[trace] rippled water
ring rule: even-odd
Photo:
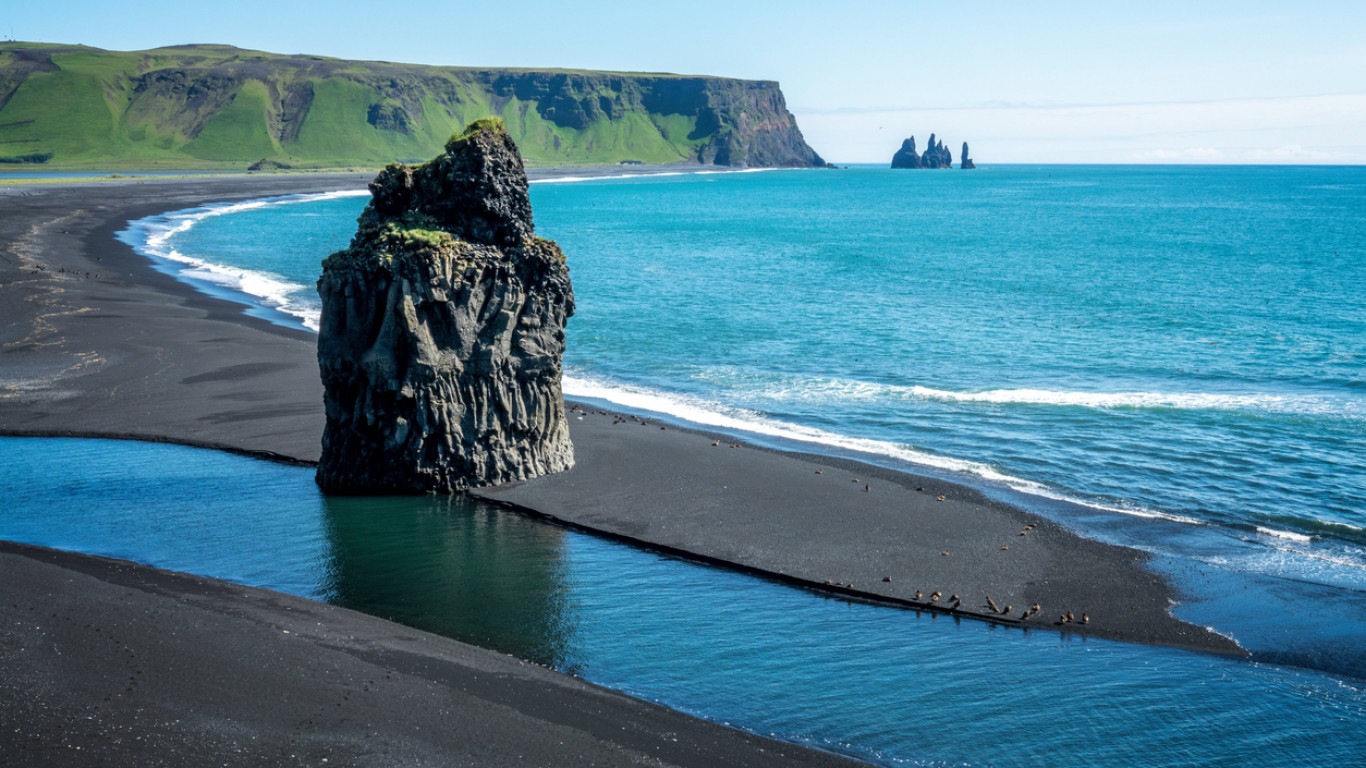
[[[568,252],[579,308],[569,327],[566,392],[735,432],[775,446],[845,454],[962,479],[1101,538],[1151,551],[1190,593],[1180,615],[1231,634],[1251,648],[1279,653],[1292,644],[1266,614],[1297,617],[1295,662],[1351,670],[1366,664],[1366,648],[1342,640],[1366,625],[1366,168],[1211,168],[1001,167],[969,173],[896,172],[878,168],[650,177],[533,185],[538,228]],[[323,256],[346,245],[365,197],[357,195],[260,201],[171,214],[137,223],[123,236],[184,279],[255,304],[252,311],[284,323],[312,323],[318,314],[313,285]],[[1229,597],[1251,591],[1267,596],[1263,603]]]
[[[1107,766],[1270,765],[1337,766],[1358,764],[1366,748],[1366,687],[1357,679],[1187,652],[1030,632],[845,601],[681,561],[553,527],[486,506],[447,498],[324,499],[312,483],[312,471],[184,447],[95,440],[0,438],[0,538],[109,555],[319,598],[545,663],[647,699],[760,733],[822,746],[887,765],[1035,765],[1059,762]]]
[[[900,173],[882,169],[676,176],[534,185],[539,231],[560,241],[569,255],[578,299],[566,360],[571,391],[828,446],[860,449],[1127,511],[1319,538],[1366,566],[1366,452],[1359,451],[1366,429],[1366,168],[1216,168],[1012,167],[970,174]],[[365,196],[232,205],[143,223],[127,237],[191,263],[190,276],[232,285],[311,324],[318,308],[312,288],[322,257],[347,243]]]

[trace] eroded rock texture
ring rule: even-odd
[[[901,148],[893,155],[891,167],[895,169],[917,169],[923,167],[921,157],[917,150],[914,135],[904,140]]]
[[[960,169],[974,169],[976,168],[975,164],[969,155],[969,146],[967,142],[963,142],[960,158]]]
[[[923,154],[918,154],[914,136],[904,140],[902,147],[895,153],[892,159],[891,167],[895,169],[943,169],[952,167],[952,155],[943,142],[937,140],[935,134],[930,134],[929,145]]]
[[[434,160],[418,167],[390,165],[371,184],[372,200],[361,216],[352,245],[326,259],[318,285],[322,307],[318,352],[327,416],[317,480],[324,491],[336,493],[442,492],[515,481],[569,468],[574,463],[560,384],[565,322],[575,307],[565,256],[554,242],[535,237],[526,176],[515,145],[496,119],[475,122]]]

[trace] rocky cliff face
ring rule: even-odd
[[[969,155],[969,146],[967,142],[963,142],[960,158],[960,169],[975,169],[976,167]]]
[[[936,141],[935,134],[931,133],[929,144],[922,158],[924,168],[943,169],[952,167],[952,153],[947,149],[942,141]]]
[[[893,155],[891,166],[894,169],[917,169],[923,167],[920,155],[917,150],[914,136],[904,139],[902,147]]]
[[[930,134],[929,145],[923,154],[917,154],[915,140],[913,136],[905,140],[901,148],[893,155],[891,167],[895,169],[899,168],[920,169],[918,168],[939,169],[952,168],[952,156],[950,151],[945,147],[943,142],[937,140],[935,134]]]
[[[0,145],[54,153],[54,165],[92,163],[111,169],[123,155],[143,165],[152,159],[180,167],[242,167],[261,158],[295,167],[386,164],[397,159],[431,157],[452,133],[480,115],[501,115],[527,161],[545,165],[641,163],[806,167],[825,163],[806,143],[776,82],[659,74],[441,67],[280,55],[208,44],[131,52],[113,52],[83,47],[0,42]],[[71,122],[73,105],[95,105]]]
[[[498,120],[482,120],[449,142],[443,155],[417,168],[391,164],[371,183],[372,200],[360,217],[357,234],[348,248],[327,258],[318,286],[323,305],[318,351],[327,419],[316,480],[324,491],[338,493],[442,492],[520,480],[569,468],[574,463],[560,383],[565,322],[575,307],[565,257],[553,242],[535,237],[526,176],[515,145]]]

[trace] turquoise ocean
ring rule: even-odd
[[[1251,662],[966,624],[843,602],[623,548],[466,503],[426,500],[328,501],[317,496],[307,471],[167,446],[62,447],[147,463],[146,478],[132,472],[126,501],[90,499],[111,522],[102,537],[39,511],[52,502],[36,484],[0,516],[0,537],[110,554],[327,599],[512,652],[709,718],[894,764],[1031,764],[1053,753],[1105,765],[1262,764],[1343,764],[1366,752],[1366,195],[1365,168],[1000,166],[969,172],[896,172],[881,168],[693,174],[533,183],[537,229],[567,251],[579,307],[568,328],[565,393],[577,399],[728,432],[774,447],[847,456],[956,480],[1056,519],[1084,534],[1146,550],[1183,593],[1175,614],[1233,637],[1254,653]],[[121,236],[163,269],[283,326],[316,327],[319,260],[347,244],[366,194],[282,198],[178,211],[132,223]],[[278,509],[276,529],[242,524],[235,503],[206,501],[209,545],[182,541],[162,518],[188,490],[174,474],[205,472],[237,485],[216,498],[266,497],[251,509]],[[268,548],[227,543],[257,529],[282,532]],[[43,458],[34,441],[4,440],[0,453]],[[984,724],[970,739],[944,734],[955,723]],[[505,570],[498,560],[533,559],[539,567]],[[171,462],[142,454],[168,451],[186,456]],[[30,466],[5,461],[10,480]],[[518,609],[489,610],[513,598]]]

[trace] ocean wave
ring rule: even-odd
[[[1028,405],[1089,408],[1102,410],[1139,409],[1204,410],[1240,411],[1293,415],[1323,416],[1356,419],[1366,418],[1366,401],[1342,396],[1302,394],[1132,391],[1109,392],[1036,388],[997,389],[970,391],[959,391],[916,385],[881,384],[854,380],[815,377],[789,376],[755,390],[751,381],[748,388],[763,397],[778,401],[828,401],[832,398],[849,401],[874,401],[892,399],[992,405]]]
[[[132,222],[120,237],[142,255],[174,263],[178,266],[177,274],[185,279],[224,287],[253,297],[263,306],[296,318],[306,328],[317,331],[321,308],[306,299],[308,287],[280,275],[264,271],[245,269],[184,254],[175,247],[174,240],[205,220],[210,218],[266,208],[369,195],[367,190],[341,190],[324,193],[285,196],[230,203],[213,204],[161,214]]]
[[[1324,543],[1312,541],[1312,537],[1297,538],[1293,535],[1287,537],[1284,532],[1270,533],[1258,526],[1257,532],[1268,537],[1258,542],[1268,545],[1220,557],[1203,558],[1212,564],[1235,567],[1244,570],[1274,575],[1294,574],[1299,578],[1346,587],[1357,590],[1366,589],[1363,573],[1366,569],[1366,549],[1339,542]]]
[[[1073,497],[1043,484],[1006,474],[987,464],[938,455],[918,450],[911,446],[887,441],[853,437],[815,428],[771,419],[758,412],[736,408],[699,398],[670,394],[648,389],[609,382],[583,374],[566,373],[563,379],[563,390],[567,396],[598,399],[633,409],[668,415],[693,424],[768,436],[785,440],[831,447],[867,454],[887,457],[912,464],[969,475],[1029,495],[1125,515],[1193,525],[1204,525],[1202,520],[1129,504],[1109,504]]]
[[[1285,539],[1302,543],[1307,543],[1312,542],[1313,537],[1309,535],[1292,532],[1273,529],[1262,526],[1256,526],[1255,530],[1262,535]]]

